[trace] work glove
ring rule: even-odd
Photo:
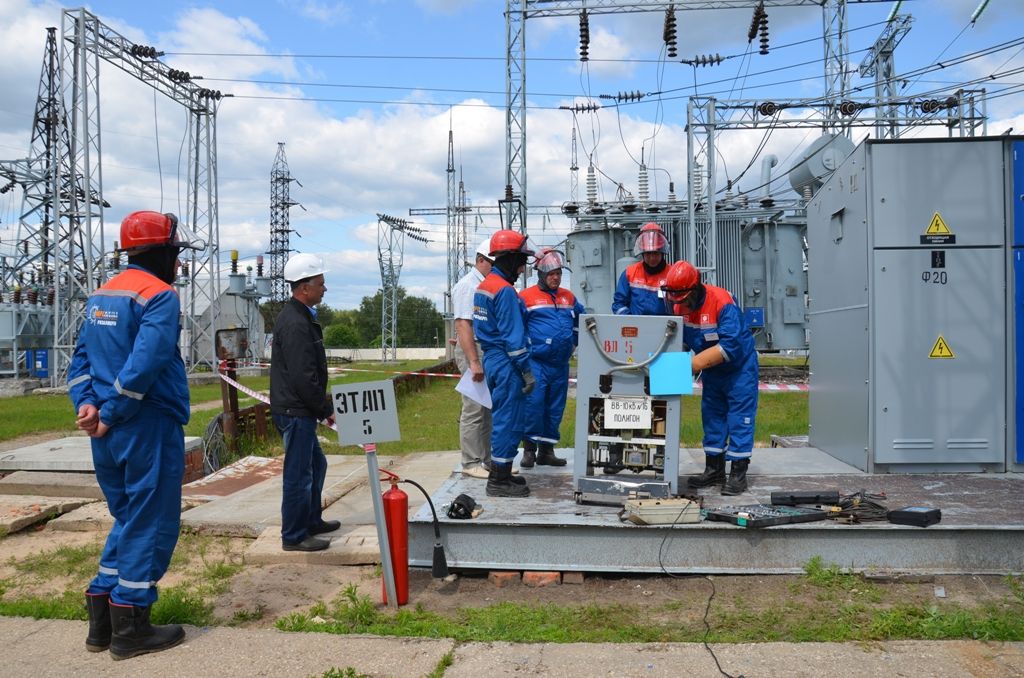
[[[526,395],[530,394],[533,390],[536,384],[535,378],[531,370],[528,367],[522,374],[524,382],[524,386],[522,389],[522,393]]]

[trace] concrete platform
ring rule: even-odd
[[[47,523],[46,529],[51,530],[81,532],[109,532],[113,524],[113,518],[110,514],[105,501],[97,501],[85,505],[55,518]]]
[[[247,550],[245,556],[246,563],[263,564],[271,564],[300,562],[323,565],[360,565],[380,563],[380,549],[375,525],[361,525],[359,526],[345,526],[334,532],[318,536],[331,541],[329,548],[323,551],[306,553],[282,550],[280,526],[267,527]]]
[[[66,471],[87,472],[94,472],[90,440],[89,436],[73,436],[25,447],[7,452],[0,453],[0,472],[8,472],[21,470],[30,471],[49,471],[62,472]],[[186,452],[202,448],[202,437],[188,436],[184,439]]]
[[[29,495],[90,498],[103,500],[104,496],[93,473],[33,471],[17,471],[0,479],[0,495]]]
[[[257,537],[269,526],[280,526],[282,483],[281,476],[276,476],[222,497],[216,497],[207,503],[185,511],[182,515],[183,528],[202,533],[224,536]],[[327,475],[323,493],[324,519],[341,521],[343,526],[355,527],[375,524],[367,472],[366,459],[362,456],[329,455]],[[443,453],[426,453],[392,457],[379,457],[380,467],[417,481],[431,491],[439,487],[458,460],[458,452]],[[410,495],[410,514],[416,511],[424,500],[413,487],[403,486]]]
[[[459,569],[553,570],[603,572],[742,573],[798,573],[813,556],[859,571],[892,571],[943,574],[999,574],[1024,572],[1024,522],[1018,512],[1024,492],[1024,475],[1012,474],[868,475],[813,448],[758,448],[748,473],[750,489],[739,497],[722,497],[716,487],[703,493],[705,507],[769,503],[771,491],[833,489],[847,495],[862,490],[886,494],[890,510],[916,504],[942,509],[942,523],[924,529],[881,522],[847,525],[826,521],[753,529],[717,522],[670,526],[639,526],[619,520],[617,506],[580,505],[574,501],[570,450],[559,450],[559,456],[570,457],[570,465],[561,468],[539,467],[521,472],[531,486],[531,497],[520,499],[486,497],[484,480],[468,479],[455,471],[432,497],[439,514],[449,567]],[[424,506],[410,522],[410,559],[415,566],[430,567],[434,539],[429,510]],[[469,521],[449,520],[444,514],[453,497],[466,492],[484,507],[480,517]],[[704,468],[701,450],[687,450],[681,459],[680,476],[698,473]],[[628,471],[620,474],[625,481],[634,475]]]
[[[2,495],[0,499],[0,537],[20,530],[42,521],[76,509],[81,506],[96,501],[92,499],[72,497],[50,497],[30,495]]]
[[[183,485],[182,496],[195,501],[196,505],[208,502],[219,497],[224,497],[261,482],[280,476],[283,470],[283,457],[268,458],[264,457],[247,456],[203,478]]]

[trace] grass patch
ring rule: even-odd
[[[182,586],[161,589],[158,601],[153,605],[151,613],[151,621],[155,624],[188,624],[201,627],[210,625],[213,621],[213,605],[195,593],[188,590]]]
[[[434,613],[417,606],[391,613],[377,607],[368,597],[359,595],[351,585],[332,604],[317,603],[308,613],[294,613],[278,620],[276,626],[282,631],[443,638],[460,641],[548,642],[559,643],[582,642],[699,642],[704,636],[703,624],[698,614],[680,613],[679,606],[669,603],[660,606],[622,605],[542,606],[505,602],[482,608],[463,608],[447,614]],[[972,639],[998,641],[1024,641],[1024,606],[1014,598],[1004,603],[990,602],[971,609],[950,603],[942,607],[907,604],[884,605],[878,600],[855,600],[825,605],[788,600],[758,609],[750,609],[748,598],[738,598],[727,605],[713,605],[709,619],[711,625],[710,642],[723,643],[754,642],[832,642],[914,639]],[[817,586],[840,590],[852,584],[848,574],[819,564],[812,569]],[[644,624],[635,623],[642,616]]]
[[[431,673],[427,674],[426,678],[443,678],[444,675],[447,668],[453,665],[454,661],[454,651],[452,650],[445,654],[438,663],[438,664]]]
[[[321,678],[371,678],[366,674],[359,673],[356,669],[350,667],[340,668],[336,667],[332,667],[323,673]]]
[[[49,394],[45,395],[27,395],[0,399],[0,440],[7,440],[25,435],[46,432],[61,432],[69,434],[76,432],[74,406],[66,395]]]
[[[17,586],[8,580],[0,582],[0,615],[5,616],[30,617],[37,619],[50,619],[83,620],[88,619],[85,607],[84,586],[79,590],[68,590],[57,596],[27,596],[8,599],[7,593],[17,590]]]
[[[104,544],[98,542],[81,546],[60,546],[55,549],[28,556],[20,560],[9,559],[18,574],[40,581],[67,576],[76,581],[89,580],[95,575],[98,561]]]

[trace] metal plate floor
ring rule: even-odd
[[[769,503],[772,491],[838,490],[841,495],[861,491],[885,495],[888,509],[926,505],[942,510],[942,522],[927,528],[873,522],[849,525],[826,521],[752,529],[716,522],[669,526],[639,526],[619,519],[619,507],[575,503],[571,462],[562,468],[538,467],[520,472],[532,488],[529,498],[488,498],[484,480],[465,477],[457,468],[432,497],[438,512],[443,543],[450,568],[639,573],[798,573],[813,556],[855,571],[907,572],[942,574],[1015,574],[1024,571],[1024,523],[1020,511],[1024,502],[1024,474],[865,474],[813,448],[758,448],[748,473],[750,489],[738,497],[723,497],[716,487],[701,491],[705,507]],[[429,508],[425,504],[410,522],[410,563],[429,568],[435,539]],[[444,513],[452,500],[463,492],[473,497],[484,510],[472,520],[449,520]],[[681,477],[701,471],[704,459],[700,450],[686,450],[680,466]],[[570,450],[559,450],[560,457],[571,457]]]

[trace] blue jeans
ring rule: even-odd
[[[318,526],[322,521],[322,492],[328,463],[317,438],[317,420],[312,417],[297,417],[274,414],[271,418],[283,438],[285,451],[283,471],[282,512],[282,542],[288,544],[299,543],[307,537],[310,528]]]

